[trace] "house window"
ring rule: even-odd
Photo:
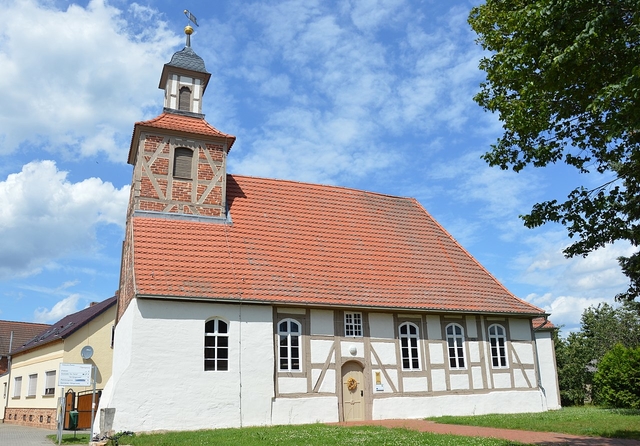
[[[22,377],[21,376],[19,377],[15,377],[14,380],[14,390],[13,397],[16,398],[20,398],[21,394]]]
[[[506,346],[506,338],[504,329],[501,325],[495,324],[489,327],[489,338],[491,349],[492,364],[494,368],[503,368],[507,367]]]
[[[179,103],[178,109],[181,111],[185,111],[187,112],[191,111],[190,109],[191,95],[191,91],[188,87],[184,86],[180,88],[179,93],[178,103]]]
[[[291,319],[286,319],[278,323],[279,351],[279,370],[284,371],[300,371],[300,349],[301,326],[298,321]]]
[[[415,323],[405,322],[399,326],[399,337],[401,349],[402,365],[403,370],[420,370],[419,351],[418,346],[419,334],[418,327]]]
[[[453,323],[446,326],[446,336],[448,348],[450,367],[456,369],[465,367],[464,350],[463,343],[464,345],[464,332],[462,327],[458,324]]]
[[[31,374],[33,375],[29,375],[28,388],[27,398],[28,397],[35,397],[36,393],[37,383],[37,374]]]
[[[44,395],[54,395],[55,393],[55,385],[56,371],[47,371],[45,374],[45,384]]]
[[[362,313],[345,313],[345,336],[350,337],[362,337]]]
[[[183,147],[175,148],[174,155],[173,176],[178,178],[191,179],[192,177],[192,164],[193,150]]]
[[[220,319],[213,319],[205,322],[204,357],[204,371],[228,371],[228,366],[229,349],[228,344],[228,323]]]

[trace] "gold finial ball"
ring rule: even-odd
[[[184,29],[185,34],[187,35],[191,35],[192,34],[194,30],[193,29],[190,25],[187,25]]]

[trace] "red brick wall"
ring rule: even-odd
[[[225,209],[223,193],[226,177],[224,165],[225,159],[225,145],[208,142],[196,143],[196,147],[194,154],[197,158],[196,169],[193,180],[188,180],[173,178],[171,169],[173,150],[181,145],[174,143],[172,138],[159,135],[148,135],[143,135],[144,140],[142,144],[134,170],[133,199],[133,208],[145,211],[163,212],[189,214],[197,214],[207,216],[223,216]],[[217,184],[203,200],[203,196],[214,179]],[[196,191],[195,197],[192,191],[195,187]],[[143,168],[143,159],[147,166]],[[195,204],[202,200],[201,204]]]
[[[33,408],[29,409],[21,408],[6,408],[4,415],[4,422],[8,424],[14,424],[26,426],[53,429],[57,429],[56,416],[56,409],[43,409]]]

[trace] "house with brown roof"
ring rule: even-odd
[[[544,311],[513,295],[465,250],[415,199],[332,186],[227,174],[226,160],[236,138],[211,127],[200,112],[210,74],[188,43],[164,66],[159,87],[165,91],[164,112],[156,119],[135,123],[128,161],[134,168],[124,243],[115,335],[113,375],[103,394],[100,407],[102,429],[143,431],[191,429],[394,418],[414,418],[451,414],[536,412],[560,407],[551,329]]]
[[[40,332],[49,327],[47,324],[0,320],[0,376],[4,375],[8,370],[8,360],[11,350],[22,345],[31,339]]]
[[[112,297],[65,317],[50,326],[45,326],[29,339],[25,339],[12,349],[9,373],[0,378],[0,385],[7,383],[7,390],[3,404],[4,423],[14,424],[55,429],[58,398],[62,396],[62,388],[58,386],[58,376],[61,363],[80,364],[93,364],[96,368],[96,386],[100,391],[111,375],[112,361],[112,331],[115,319],[116,298]],[[76,386],[65,389],[65,393],[71,392],[73,396],[68,409],[76,409],[76,397],[93,391],[91,387]],[[88,345],[93,349],[93,355],[87,359],[82,358],[81,350]],[[91,423],[91,411],[90,406],[88,411],[80,416],[88,428]]]

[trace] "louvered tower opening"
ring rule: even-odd
[[[174,163],[173,176],[179,178],[192,179],[192,163],[193,151],[187,148],[176,148],[174,156]]]

